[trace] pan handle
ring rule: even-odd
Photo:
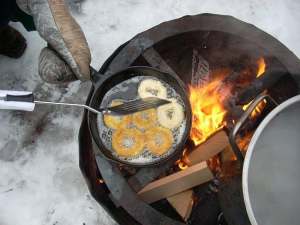
[[[20,91],[16,91],[0,90],[0,109],[12,110],[29,111],[34,111],[35,106],[34,97],[32,92]]]
[[[241,151],[236,142],[236,137],[239,132],[241,128],[245,122],[249,117],[258,104],[263,100],[266,99],[273,103],[276,107],[278,104],[273,98],[266,94],[261,94],[254,99],[246,110],[245,112],[239,119],[236,123],[232,131],[229,135],[229,139],[232,149],[238,160],[242,163],[243,163],[244,159],[244,157]]]
[[[98,72],[97,70],[90,66],[90,68],[91,80],[94,85],[104,78],[105,76],[105,75]]]

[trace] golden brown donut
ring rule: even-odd
[[[167,90],[165,86],[158,80],[154,79],[146,79],[140,82],[138,89],[138,93],[141,98],[152,97],[166,98],[167,96]]]
[[[157,113],[158,121],[161,126],[169,129],[173,129],[179,127],[184,119],[185,115],[184,114],[184,109],[182,105],[178,103],[176,99],[174,98],[170,99],[167,99],[171,101],[171,103],[163,105],[157,108]]]
[[[123,116],[117,115],[107,115],[107,114],[103,116],[104,122],[104,124],[108,127],[113,129],[128,128],[128,127],[132,121],[132,115],[127,115]],[[116,106],[124,103],[123,102],[122,100],[113,100],[110,105],[111,106]]]
[[[145,132],[146,138],[145,142],[148,149],[152,154],[159,156],[165,154],[171,147],[173,143],[173,137],[172,133],[169,129],[161,127],[155,127],[150,129]]]
[[[147,129],[152,127],[156,125],[157,119],[157,114],[156,109],[149,109],[147,110],[146,110],[139,112],[133,114],[133,124],[139,128],[142,129]]]
[[[136,129],[121,129],[114,131],[112,138],[112,146],[113,148],[119,156],[124,157],[132,157],[136,156],[140,154],[144,148],[144,134],[140,131]]]

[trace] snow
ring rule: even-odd
[[[38,106],[34,113],[0,111],[0,225],[94,225],[99,224],[107,225],[116,224],[105,211],[91,196],[78,166],[78,142],[77,138],[82,115],[80,109]],[[300,2],[296,0],[250,0],[246,1],[236,0],[151,0],[147,1],[137,0],[110,1],[106,0],[85,0],[81,6],[79,0],[67,0],[73,4],[72,10],[75,17],[85,32],[92,54],[92,65],[98,69],[105,60],[117,47],[137,34],[162,22],[184,16],[202,13],[212,13],[232,15],[242,20],[253,24],[276,37],[298,56],[300,56]],[[37,64],[39,52],[46,44],[35,32],[27,33],[17,22],[12,25],[21,31],[28,41],[28,48],[25,54],[21,59],[15,60],[0,56],[0,89],[34,91],[38,99],[84,103],[90,87],[89,83],[74,82],[68,85],[50,85],[42,82],[37,73]]]

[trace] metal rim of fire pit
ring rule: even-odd
[[[137,58],[148,50],[152,50],[155,44],[168,38],[181,34],[196,31],[218,31],[227,33],[241,37],[246,40],[253,43],[269,52],[280,61],[291,75],[300,75],[300,62],[296,55],[292,52],[284,45],[274,37],[255,26],[237,19],[231,16],[205,13],[206,14],[202,14],[191,16],[186,16],[173,20],[162,23],[154,27],[135,36],[119,53],[111,62],[107,68],[106,73],[110,74],[121,70],[130,66]],[[172,69],[161,65],[164,60],[160,58],[155,58],[154,60],[161,60],[154,64],[150,63],[154,67],[163,70],[169,70],[166,72],[174,72]],[[300,84],[300,79],[297,80],[298,84]]]

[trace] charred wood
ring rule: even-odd
[[[254,81],[249,87],[245,89],[240,91],[237,95],[237,97],[236,101],[237,105],[244,105],[248,103],[253,100],[256,96],[260,94],[264,91],[270,88],[278,81],[283,77],[288,75],[287,71],[282,70],[278,70],[276,71],[272,71],[266,72],[261,76],[255,80]]]
[[[268,91],[268,92],[276,102],[280,103],[298,94],[299,93],[299,89],[295,80],[290,74],[289,74],[279,79]]]

